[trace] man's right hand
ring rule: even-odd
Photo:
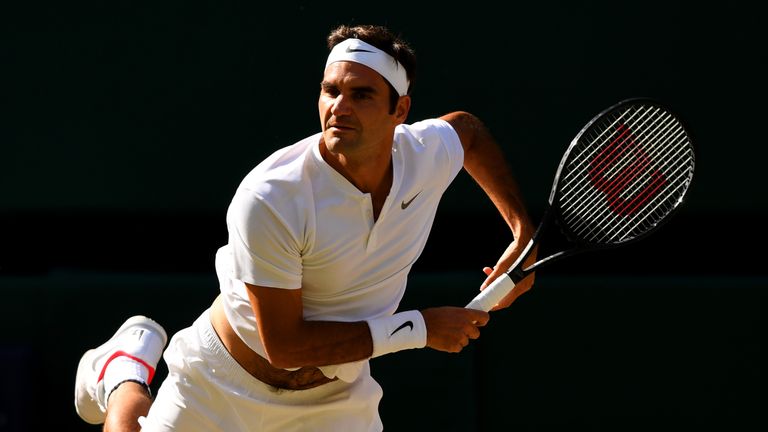
[[[488,313],[483,311],[463,308],[445,306],[420,310],[427,326],[427,346],[436,350],[455,353],[459,352],[468,345],[470,339],[477,339],[480,335],[479,327],[486,325],[490,317]]]

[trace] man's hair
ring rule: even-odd
[[[416,56],[414,50],[400,37],[394,34],[387,28],[383,26],[371,25],[361,25],[353,26],[341,25],[330,32],[327,38],[327,43],[330,51],[339,43],[350,38],[354,38],[359,39],[382,50],[390,55],[400,63],[405,69],[409,84],[407,94],[411,94],[415,80],[416,74]],[[390,89],[390,109],[393,113],[400,95],[388,81],[387,83]]]

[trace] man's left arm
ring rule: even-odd
[[[464,168],[490,198],[513,233],[514,240],[501,256],[493,268],[487,267],[483,269],[487,277],[481,286],[482,290],[495,279],[508,270],[529,242],[533,233],[533,228],[521,195],[520,190],[502,150],[481,120],[469,113],[460,111],[450,113],[440,117],[451,125],[458,135],[464,150]],[[493,309],[507,308],[517,297],[531,288],[535,276],[531,275],[518,283],[515,289]],[[528,265],[535,261],[535,252],[527,260]]]

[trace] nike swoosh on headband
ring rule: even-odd
[[[362,49],[354,49],[349,46],[347,46],[345,51],[348,53],[355,52],[363,52],[374,53],[373,51]]]

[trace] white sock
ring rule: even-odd
[[[103,375],[98,383],[101,387],[99,394],[99,403],[105,410],[110,395],[120,384],[126,381],[135,381],[144,385],[148,392],[153,378],[156,366],[162,354],[164,346],[164,338],[154,330],[138,326],[122,334],[116,344],[118,350],[112,353],[103,370]]]
[[[112,391],[120,384],[127,381],[135,381],[144,384],[149,391],[148,383],[149,384],[150,373],[146,365],[128,356],[122,355],[115,358],[108,364],[103,376],[105,396],[104,400],[108,402],[109,397]]]

